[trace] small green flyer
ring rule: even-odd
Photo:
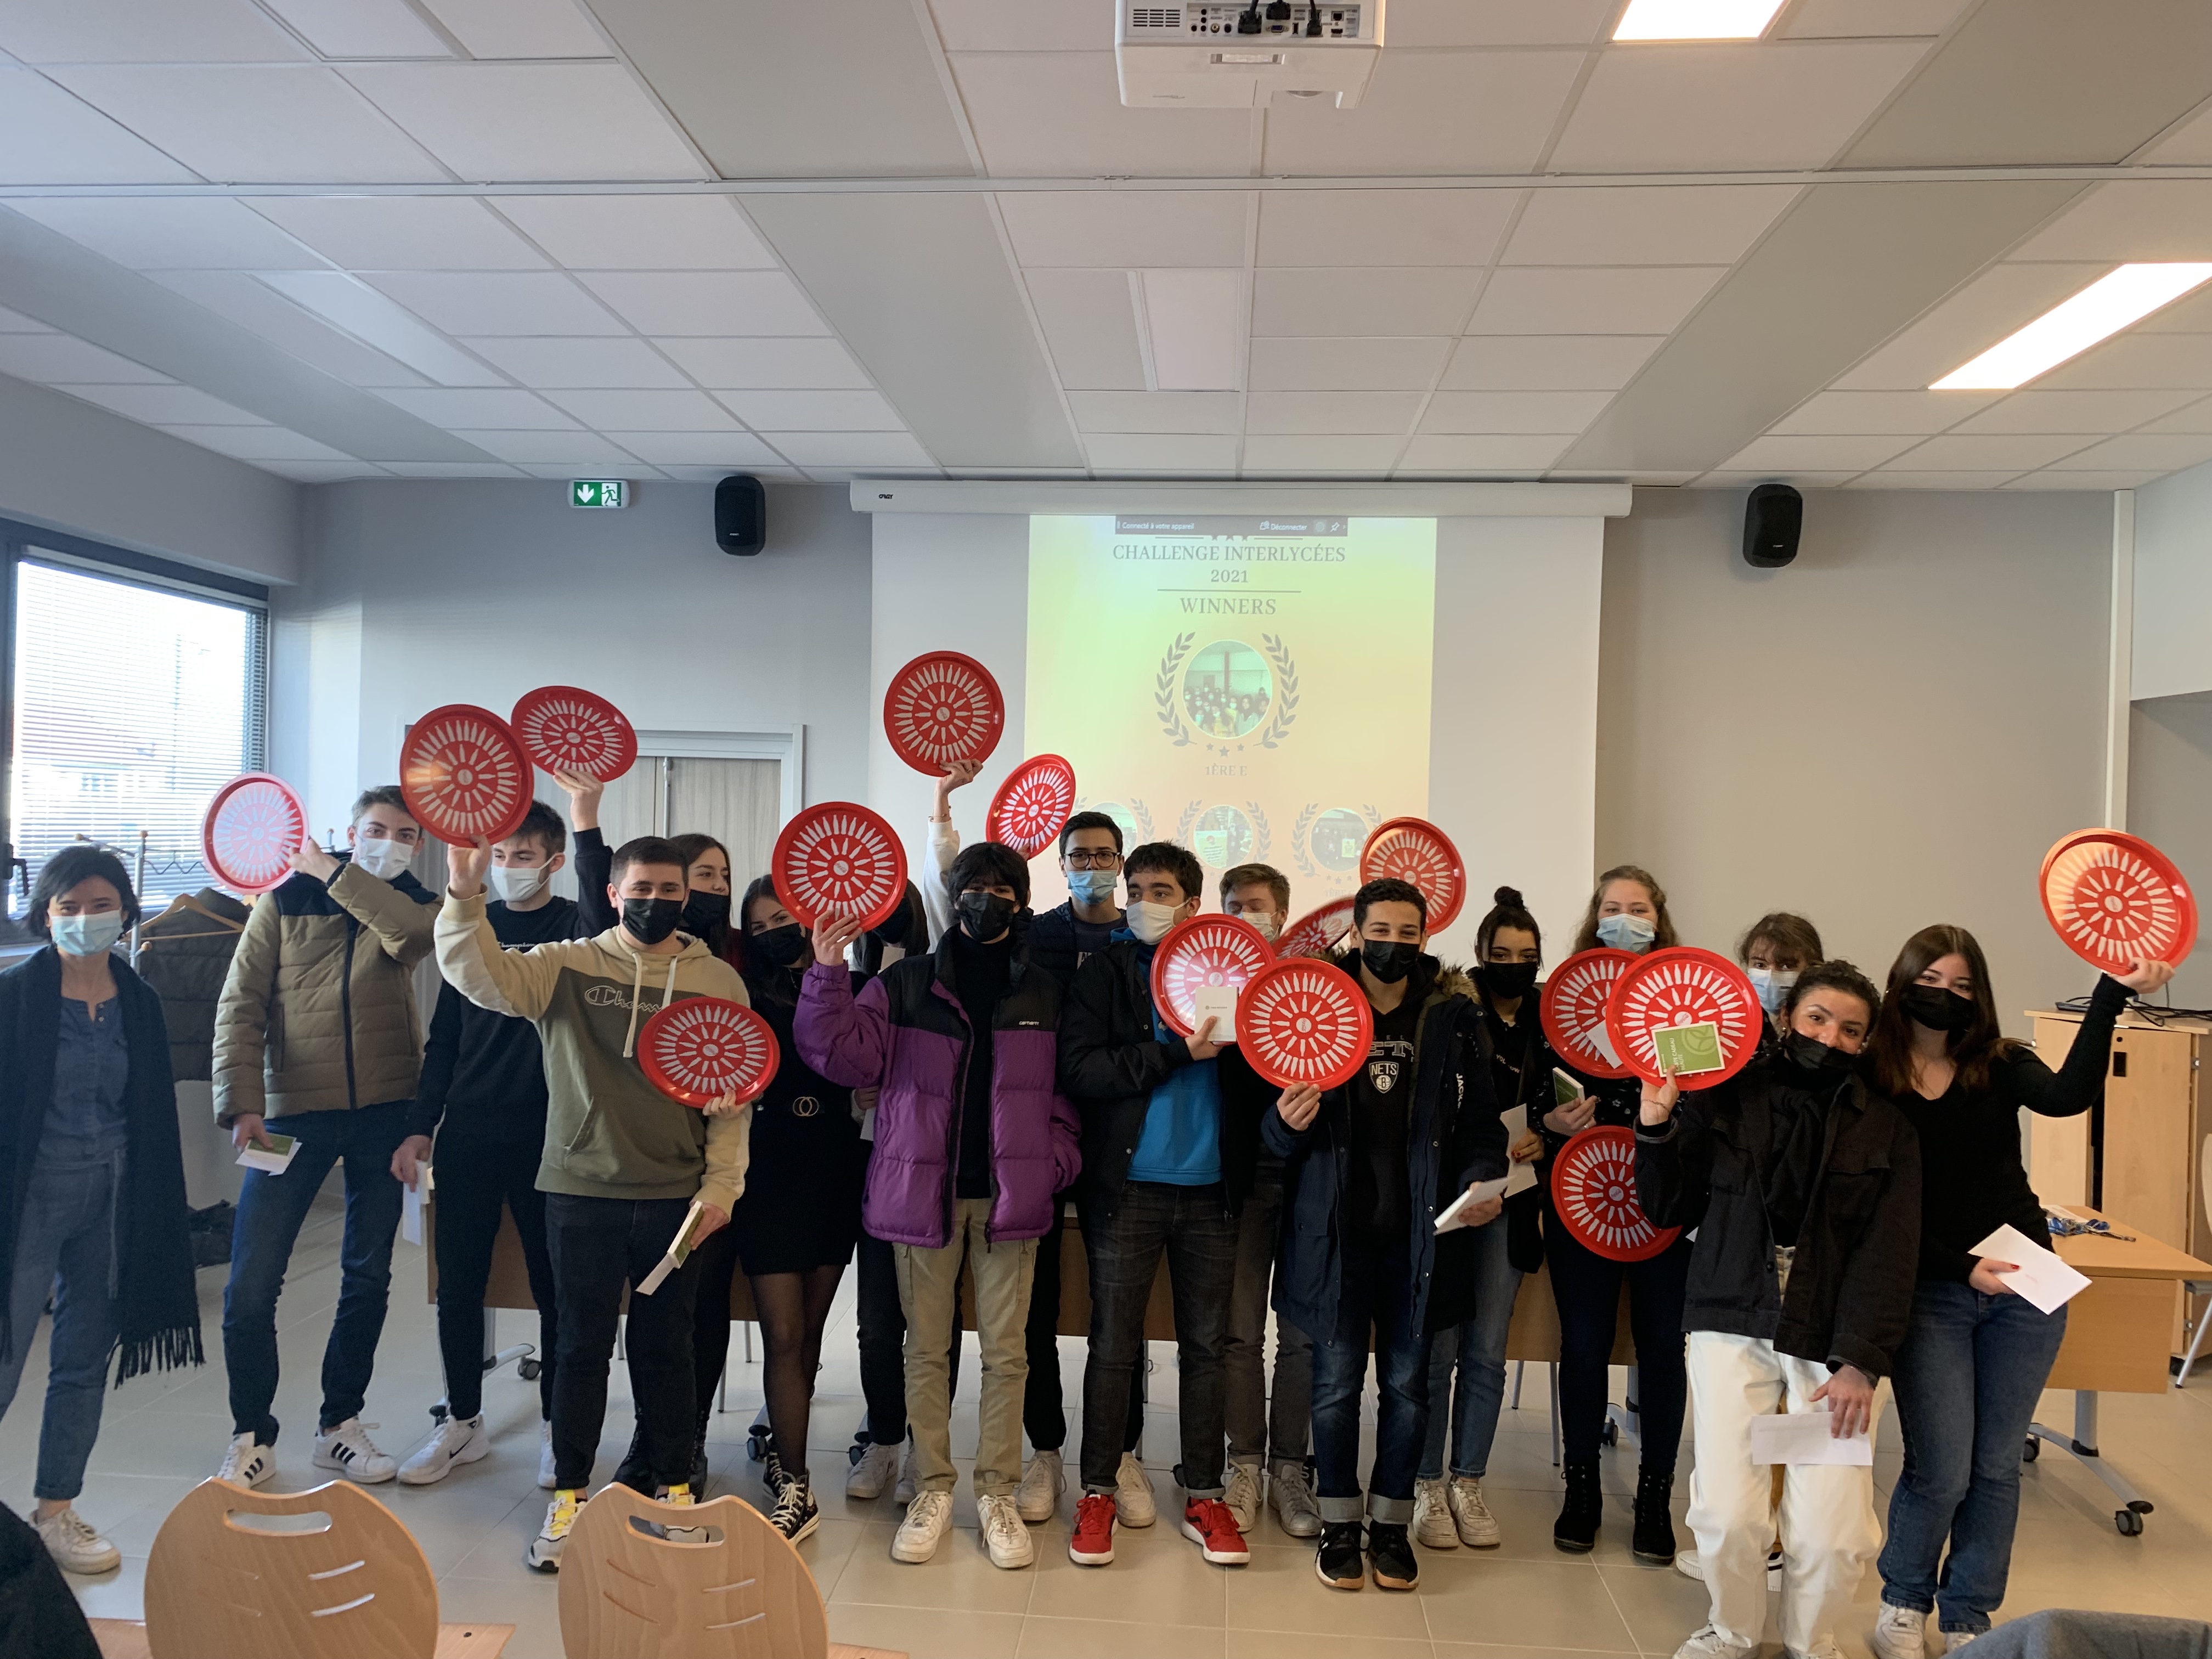
[[[1655,1051],[1661,1065],[1678,1075],[1688,1075],[1719,1070],[1725,1065],[1717,1024],[1711,1022],[1655,1029],[1651,1033]]]

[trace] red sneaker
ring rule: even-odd
[[[1219,1499],[1189,1499],[1186,1504],[1181,1529],[1183,1535],[1200,1545],[1204,1559],[1210,1563],[1228,1565],[1247,1565],[1250,1560],[1249,1550],[1228,1506]]]
[[[1113,1535],[1116,1510],[1115,1498],[1111,1494],[1085,1493],[1079,1501],[1069,1549],[1070,1559],[1079,1565],[1092,1566],[1108,1565],[1114,1560]]]

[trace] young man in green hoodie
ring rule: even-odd
[[[740,975],[699,941],[676,931],[688,894],[685,860],[666,840],[647,836],[627,842],[612,855],[609,896],[621,920],[596,938],[502,951],[485,916],[484,876],[492,855],[488,845],[453,850],[448,897],[435,929],[440,966],[447,981],[479,1007],[532,1021],[543,1046],[549,1098],[544,1147],[537,1184],[544,1193],[560,1338],[551,1417],[556,1487],[544,1525],[525,1557],[533,1569],[557,1572],[604,1425],[608,1376],[623,1285],[644,1280],[668,1249],[696,1197],[704,1208],[696,1242],[725,1225],[744,1183],[750,1110],[704,1115],[659,1092],[635,1060],[636,1036],[647,1017],[678,997],[702,995],[747,1001]],[[653,1481],[672,1502],[688,1503],[695,1414],[691,1334],[696,1275],[687,1262],[649,1296],[632,1294],[626,1351],[639,1427]]]

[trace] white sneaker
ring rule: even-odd
[[[252,1432],[239,1434],[232,1440],[216,1478],[248,1488],[264,1486],[276,1473],[273,1447],[259,1443]]]
[[[1743,1659],[1758,1652],[1757,1644],[1741,1644],[1729,1641],[1709,1625],[1693,1634],[1676,1650],[1674,1659]]]
[[[1502,1529],[1488,1508],[1478,1477],[1453,1477],[1447,1492],[1452,1516],[1461,1541],[1472,1548],[1495,1548],[1502,1544]]]
[[[1457,1547],[1460,1542],[1450,1510],[1443,1478],[1416,1479],[1412,1531],[1414,1540],[1424,1547],[1440,1550]]]
[[[526,1565],[539,1572],[557,1573],[567,1540],[580,1510],[579,1495],[575,1491],[556,1490],[540,1531],[526,1552]]]
[[[861,1499],[878,1499],[890,1489],[899,1472],[900,1455],[895,1446],[871,1443],[862,1449],[861,1457],[851,1466],[843,1488],[848,1497]]]
[[[893,1492],[894,1500],[901,1504],[910,1504],[917,1495],[918,1487],[916,1449],[910,1440],[906,1443],[900,1464],[898,1477]]]
[[[1270,1497],[1282,1530],[1290,1536],[1304,1539],[1319,1537],[1324,1529],[1310,1477],[1303,1462],[1277,1463],[1270,1480]]]
[[[981,1540],[994,1565],[1004,1569],[1018,1569],[1033,1565],[1035,1558],[1033,1543],[1014,1498],[1005,1496],[981,1495],[977,1498]]]
[[[1263,1504],[1262,1467],[1256,1462],[1231,1462],[1223,1501],[1231,1511],[1240,1533],[1249,1534],[1256,1526]]]
[[[1066,1481],[1062,1451],[1058,1449],[1034,1450],[1013,1501],[1020,1518],[1024,1522],[1038,1523],[1052,1519],[1065,1490]]]
[[[556,1485],[556,1460],[551,1440],[550,1421],[541,1421],[541,1447],[538,1474],[538,1485],[541,1489],[554,1490]]]
[[[69,1507],[35,1522],[36,1530],[55,1563],[70,1573],[92,1575],[114,1571],[121,1563],[121,1552]]]
[[[1983,1632],[1944,1632],[1945,1653],[1954,1652],[1976,1639]]]
[[[953,1500],[951,1491],[927,1490],[916,1492],[890,1546],[893,1559],[902,1562],[917,1564],[930,1560],[950,1527]]]
[[[682,1543],[705,1543],[708,1541],[708,1528],[701,1527],[669,1526],[661,1527],[659,1535],[669,1540]],[[686,1482],[673,1486],[661,1488],[655,1494],[658,1502],[677,1507],[694,1506],[697,1499]]]
[[[466,1420],[448,1417],[430,1437],[400,1466],[397,1477],[403,1485],[426,1486],[441,1480],[455,1464],[476,1462],[489,1455],[489,1438],[480,1414]]]
[[[1869,1644],[1879,1659],[1924,1659],[1927,1615],[1921,1611],[1884,1602]]]
[[[397,1473],[397,1462],[376,1448],[367,1432],[367,1426],[356,1416],[317,1433],[312,1459],[315,1467],[335,1470],[358,1484],[373,1485],[392,1480]]]
[[[1149,1527],[1157,1522],[1157,1500],[1148,1476],[1135,1454],[1124,1452],[1117,1468],[1115,1485],[1118,1524],[1137,1528]]]

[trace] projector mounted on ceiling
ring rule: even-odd
[[[1133,107],[1249,107],[1286,98],[1329,100],[1338,108],[1357,107],[1362,100],[1383,42],[1383,0],[1358,0],[1340,5],[1301,0],[1264,0],[1260,3],[1139,4],[1117,0],[1115,47],[1122,104]]]

